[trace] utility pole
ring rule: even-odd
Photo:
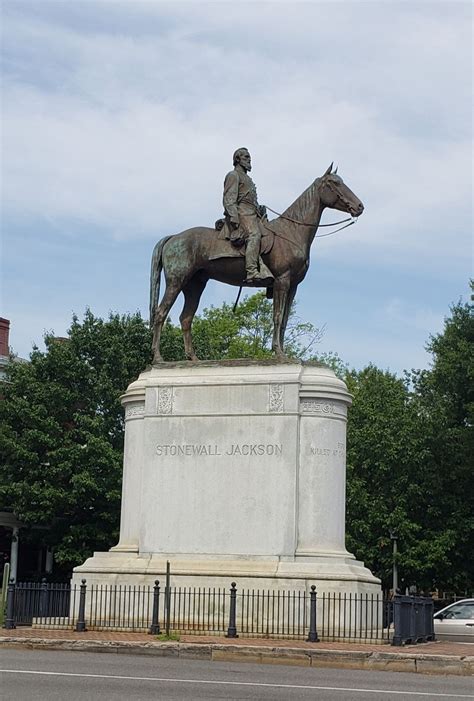
[[[397,557],[397,545],[398,533],[394,530],[390,530],[390,538],[393,544],[392,557],[392,583],[393,595],[397,594],[398,586],[398,580]]]

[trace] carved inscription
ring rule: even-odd
[[[269,384],[269,411],[275,413],[282,412],[284,407],[284,389],[282,384]]]
[[[157,413],[160,414],[168,414],[172,413],[173,407],[173,387],[159,387],[158,390]]]
[[[335,413],[335,407],[333,404],[326,402],[322,402],[318,400],[314,399],[303,398],[301,401],[301,413],[318,413],[328,415]]]
[[[125,417],[126,419],[139,416],[143,416],[145,409],[144,404],[134,404],[126,406],[125,412]]]
[[[256,457],[265,455],[274,456],[278,456],[282,455],[282,444],[230,444],[227,446],[222,446],[215,444],[158,444],[155,448],[155,455],[160,456],[172,457],[179,456],[187,456],[191,457],[208,456],[254,456]]]
[[[345,458],[345,448],[344,443],[338,442],[335,447],[330,448],[318,446],[311,445],[310,450],[312,455],[328,457],[338,457]]]

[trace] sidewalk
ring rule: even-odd
[[[257,638],[244,638],[230,639],[214,636],[181,635],[179,642],[161,642],[154,636],[141,633],[89,631],[80,634],[70,630],[42,630],[37,628],[19,627],[13,630],[0,629],[0,646],[46,649],[125,653],[200,659],[309,666],[363,669],[472,676],[474,672],[474,645],[446,642],[434,642],[397,648],[386,645],[327,642],[311,643],[298,640],[276,640]]]

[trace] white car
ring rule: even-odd
[[[474,643],[474,599],[463,599],[447,606],[434,615],[434,630],[436,639],[441,641],[446,640],[461,642],[469,642]]]

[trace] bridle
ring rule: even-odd
[[[339,201],[350,211],[352,204],[349,200],[342,195],[330,180],[327,180],[325,184],[325,185],[332,193],[336,195]]]
[[[317,228],[329,227],[336,226],[340,224],[345,224],[345,225],[334,231],[324,234],[316,234],[316,238],[320,238],[330,236],[356,223],[358,218],[352,214],[351,217],[335,222],[324,224],[319,224]],[[352,205],[333,185],[328,179],[324,185],[329,188],[330,191],[337,196],[338,200],[350,211]],[[294,219],[276,211],[267,205],[265,205],[266,209],[277,215],[281,218],[296,224],[311,227],[316,226],[316,223],[310,223]],[[269,227],[264,223],[263,225],[277,236],[287,239]]]

